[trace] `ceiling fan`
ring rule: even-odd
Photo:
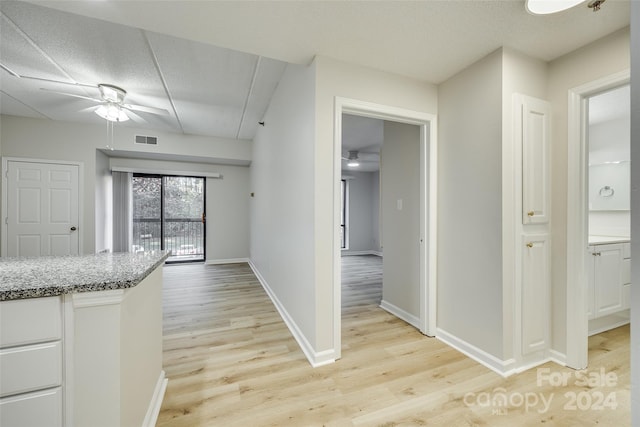
[[[124,103],[124,99],[127,93],[126,90],[114,85],[102,83],[92,87],[97,87],[100,93],[100,98],[95,98],[42,88],[41,89],[63,95],[88,100],[101,104],[95,109],[95,113],[99,116],[109,121],[118,122],[129,120],[129,116],[127,115],[125,110],[134,111],[139,111],[161,115],[169,115],[168,111],[164,109],[154,107],[129,104]]]
[[[348,150],[348,157],[342,156],[342,159],[347,161],[347,166],[355,168],[355,167],[359,167],[361,163],[379,163],[379,154],[375,153],[362,153],[357,150]]]
[[[92,97],[86,96],[44,88],[39,88],[42,90],[72,97],[88,100],[99,104],[94,110],[96,114],[105,119],[112,122],[122,122],[130,119],[125,110],[128,110],[132,112],[137,111],[160,115],[169,115],[169,112],[165,109],[147,106],[128,104],[124,103],[124,101],[127,91],[120,87],[110,84],[103,83],[95,85],[55,80],[23,75],[18,74],[0,62],[0,67],[13,76],[22,79],[34,80],[38,81],[98,89],[100,97]]]

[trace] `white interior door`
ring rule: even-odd
[[[79,217],[79,165],[17,161],[7,161],[7,216],[6,221],[7,229],[7,256],[78,255],[79,251],[78,223]]]

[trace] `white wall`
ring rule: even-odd
[[[630,117],[617,119],[589,125],[589,164],[595,164],[614,161],[622,161],[630,159]]]
[[[631,125],[629,117],[589,125],[589,164],[600,164],[607,162],[626,161],[630,160],[630,133]],[[589,215],[589,234],[596,235],[623,236],[627,238],[630,234],[630,211],[598,211],[590,210]]]
[[[373,192],[379,187],[375,184],[374,180],[378,179],[378,173],[370,172],[365,172],[343,171],[343,179],[346,179],[348,187],[348,225],[347,229],[348,239],[348,248],[342,251],[343,255],[352,252],[356,252],[379,251],[379,244],[377,247],[379,225],[377,220],[379,207],[377,203],[380,197]]]
[[[141,171],[150,171],[169,174],[184,173],[195,175],[217,173],[221,174],[221,178],[206,178],[206,262],[223,262],[249,258],[249,220],[250,174],[249,166],[216,165],[201,163],[119,158],[111,158],[110,163],[111,167],[118,167]]]
[[[640,260],[640,167],[636,166],[640,164],[640,2],[631,2],[631,120],[631,158],[634,165],[632,169],[632,190],[631,201],[632,223],[632,234],[634,238],[631,243],[632,260]],[[632,420],[631,425],[640,425],[640,285],[640,262],[632,262],[632,285],[631,336],[631,402]]]
[[[316,349],[316,309],[314,247],[314,192],[315,96],[315,66],[308,67],[288,65],[276,90],[264,118],[265,126],[259,127],[254,140],[250,182],[250,191],[255,194],[250,200],[250,256],[253,264],[288,314],[293,327],[298,329],[312,349]]]
[[[503,355],[503,332],[502,211],[502,50],[491,54],[440,85],[438,93],[439,108],[438,247],[438,328],[479,349],[501,359]]]
[[[104,240],[103,237],[96,238],[96,182],[97,166],[96,149],[105,147],[108,143],[104,125],[92,125],[8,116],[0,116],[0,136],[3,156],[51,160],[77,161],[84,163],[83,222],[83,252],[92,254],[96,247],[96,241]],[[128,152],[133,156],[162,156],[192,161],[198,159],[202,162],[250,163],[251,158],[251,141],[225,139],[155,132],[159,142],[157,147],[133,144],[135,134],[150,135],[150,131],[116,126],[113,141],[109,143],[119,151]]]
[[[389,304],[400,309],[417,319],[420,319],[420,248],[419,244],[420,232],[420,126],[384,121],[384,142],[381,153],[381,203],[384,257],[383,258],[383,289],[382,302],[383,306]]]
[[[566,301],[567,263],[566,257],[567,241],[566,236],[567,220],[568,116],[568,90],[629,68],[629,28],[619,31],[553,61],[549,65],[549,77],[547,91],[547,99],[552,103],[552,150],[551,154],[552,164],[552,199],[551,203],[552,255],[552,290],[553,312],[552,343],[553,349],[562,354],[566,354]]]
[[[338,61],[330,58],[319,56],[314,61],[317,76],[316,87],[316,138],[313,168],[314,172],[314,202],[315,206],[314,229],[314,243],[316,295],[317,324],[318,330],[316,347],[320,350],[334,349],[333,337],[334,306],[333,289],[333,254],[334,250],[333,233],[333,214],[340,206],[334,206],[334,179],[333,175],[334,135],[334,104],[336,96],[359,100],[421,112],[437,114],[437,89],[435,85],[417,81],[412,79]],[[339,243],[335,243],[335,247],[339,247]]]

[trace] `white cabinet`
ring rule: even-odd
[[[13,426],[61,426],[63,422],[63,388],[62,309],[61,297],[48,297],[44,298],[24,299],[0,302],[0,425]]]
[[[513,127],[513,165],[513,190],[513,214],[514,236],[515,255],[511,256],[511,247],[503,247],[509,263],[513,262],[515,282],[514,293],[516,304],[514,312],[514,358],[517,369],[525,369],[548,360],[551,347],[551,294],[550,217],[551,213],[550,170],[550,129],[551,111],[550,104],[546,101],[521,94],[514,94]],[[504,189],[509,189],[511,183],[507,183]]]
[[[628,247],[628,243],[592,245],[589,248],[588,277],[588,288],[587,292],[589,327],[590,335],[620,326],[628,322],[629,295],[630,287],[630,263]]]
[[[593,300],[591,314],[593,318],[601,317],[614,313],[623,309],[623,292],[622,267],[623,261],[622,250],[622,244],[594,245],[590,249],[592,263],[591,278],[593,290]]]
[[[545,224],[549,222],[550,210],[550,172],[549,151],[550,125],[550,107],[548,102],[525,96],[521,96],[520,112],[522,147],[522,221],[523,225],[532,224]]]
[[[550,327],[550,250],[548,235],[524,235],[525,243],[523,247],[522,266],[521,310],[522,316],[521,327],[522,355],[526,356],[536,352],[543,352],[549,347]]]

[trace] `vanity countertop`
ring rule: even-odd
[[[601,245],[606,244],[625,243],[629,243],[631,239],[627,236],[613,236],[593,235],[589,235],[589,245]]]
[[[150,251],[137,253],[106,253],[93,255],[29,257],[22,258],[0,257],[0,301],[51,296],[74,293],[130,288],[135,286],[159,266],[161,266],[169,255],[170,251]]]

